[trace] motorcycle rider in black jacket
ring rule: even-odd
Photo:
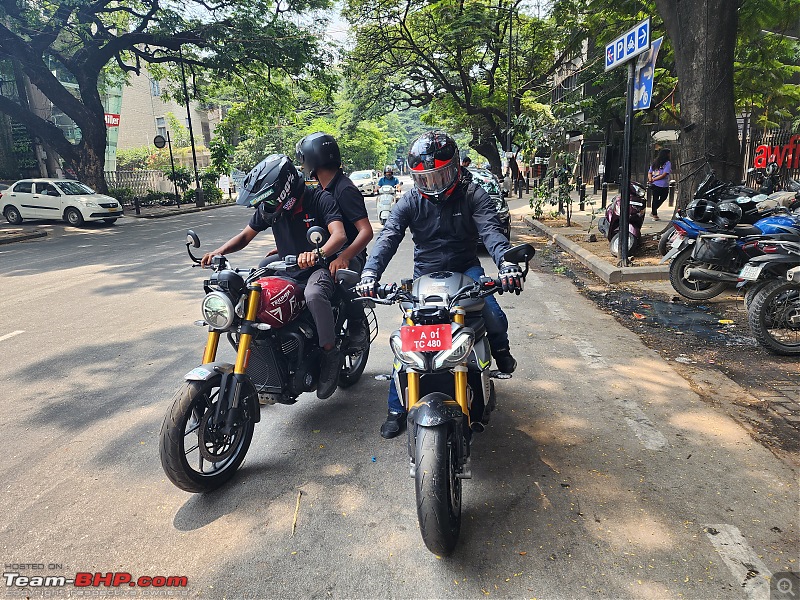
[[[411,230],[414,246],[414,278],[434,272],[447,270],[463,273],[476,281],[485,274],[477,255],[479,237],[499,268],[504,291],[520,293],[522,287],[520,266],[503,261],[503,255],[511,247],[502,230],[495,205],[481,186],[461,180],[458,149],[454,139],[443,131],[423,133],[410,147],[407,158],[414,185],[395,205],[367,260],[357,290],[363,296],[375,296],[379,279],[403,239],[407,228]],[[483,312],[490,348],[500,371],[511,374],[517,366],[510,352],[508,337],[508,319],[492,295],[485,299]],[[394,385],[390,383],[387,420],[381,428],[382,438],[394,438],[405,428],[406,414]]]

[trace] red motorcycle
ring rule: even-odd
[[[202,303],[203,320],[195,323],[209,329],[202,363],[184,376],[185,382],[175,395],[160,432],[160,457],[165,474],[177,487],[190,492],[208,492],[218,488],[229,480],[244,460],[263,406],[275,404],[294,404],[302,393],[316,390],[319,374],[320,350],[314,321],[304,301],[304,286],[291,276],[300,273],[295,257],[289,256],[260,268],[241,270],[232,268],[225,256],[215,256],[211,267],[214,273],[204,282],[205,296]],[[341,269],[336,272],[336,294],[332,303],[336,328],[336,342],[344,357],[338,387],[348,387],[358,381],[367,363],[370,348],[351,345],[346,306],[357,295],[350,289],[360,280],[357,272]],[[217,360],[218,344],[223,333],[237,354],[235,364]],[[326,231],[318,226],[308,229],[308,239],[318,250],[325,239]],[[372,341],[377,333],[377,324],[372,308],[365,307],[364,318]],[[190,245],[198,249],[200,243],[196,233],[188,231],[186,245],[190,258],[199,265],[200,259],[192,255]]]
[[[645,218],[646,206],[646,190],[641,184],[631,181],[630,185],[628,226],[628,256],[632,256],[641,241],[641,228]],[[621,195],[617,194],[607,208],[605,215],[598,223],[598,230],[610,241],[610,250],[613,256],[619,256],[619,240]]]

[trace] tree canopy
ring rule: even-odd
[[[147,66],[184,64],[190,74],[213,73],[218,80],[231,81],[255,94],[290,95],[303,81],[321,72],[329,58],[319,45],[318,30],[311,21],[299,26],[297,15],[329,6],[329,0],[292,0],[286,3],[270,0],[185,0],[180,3],[166,3],[156,0],[10,0],[0,4],[0,60],[10,61],[21,83],[24,76],[75,123],[81,132],[81,141],[74,146],[54,124],[36,114],[28,104],[26,96],[18,84],[19,100],[0,95],[0,111],[28,127],[29,131],[53,148],[90,184],[105,190],[103,170],[106,133],[100,89],[110,76],[124,77],[127,72],[139,73]]]

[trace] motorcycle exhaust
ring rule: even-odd
[[[727,282],[736,283],[738,280],[738,273],[736,274],[697,267],[691,267],[685,270],[685,279],[694,280],[700,280],[718,282]]]

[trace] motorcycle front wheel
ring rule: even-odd
[[[230,434],[223,434],[214,422],[214,414],[219,397],[221,374],[206,381],[191,381],[184,384],[175,395],[171,406],[163,422],[160,434],[160,458],[165,473],[172,483],[181,489],[194,493],[210,492],[224,485],[233,475],[244,459],[252,439],[255,424],[252,413],[246,408],[240,421]]]
[[[691,300],[706,300],[717,296],[723,292],[726,288],[727,284],[723,282],[714,282],[702,280],[688,279],[685,274],[687,268],[698,266],[700,263],[693,262],[692,255],[692,247],[687,247],[684,251],[680,252],[671,262],[669,271],[670,281],[674,289],[681,295]]]
[[[783,355],[800,355],[800,288],[798,284],[781,279],[776,279],[763,286],[752,301],[748,309],[748,319],[751,330],[756,339],[762,346],[775,353]]]
[[[415,482],[418,520],[423,540],[427,548],[436,555],[447,556],[454,550],[460,534],[462,490],[461,480],[457,476],[457,441],[453,428],[446,424],[430,427],[421,427],[417,428],[415,456]]]

